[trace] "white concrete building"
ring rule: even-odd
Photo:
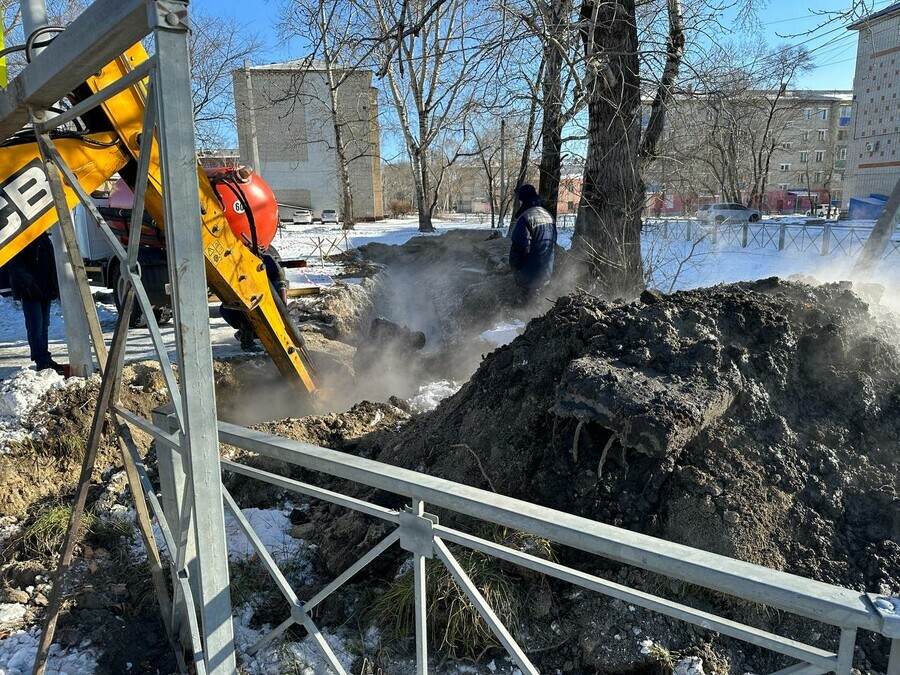
[[[846,183],[843,198],[843,208],[847,208],[850,198],[864,198],[872,194],[889,195],[900,176],[900,51],[900,1],[849,26],[850,30],[858,31],[858,47],[853,89],[854,98],[850,141],[846,171]]]
[[[253,167],[255,150],[258,154],[260,166],[256,168],[272,187],[280,204],[311,209],[317,219],[324,209],[342,210],[338,163],[326,75],[320,63],[302,59],[259,66],[233,72],[234,91],[241,162]],[[370,220],[383,217],[383,210],[377,92],[372,86],[372,72],[354,69],[339,88],[340,119],[349,166],[355,216],[357,220]]]

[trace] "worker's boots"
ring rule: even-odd
[[[235,337],[240,343],[241,349],[244,351],[253,352],[257,352],[261,350],[260,346],[255,343],[255,336],[252,330],[244,329],[240,329],[235,333]]]

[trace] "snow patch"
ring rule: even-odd
[[[521,333],[525,326],[525,323],[521,321],[513,321],[511,322],[501,322],[492,328],[481,333],[479,337],[484,340],[496,346],[502,346],[510,343]]]
[[[0,641],[0,675],[30,675],[37,651],[41,627],[36,626],[26,631],[17,631]],[[51,644],[46,671],[47,675],[82,675],[95,672],[97,668],[97,654],[88,641],[84,641],[77,647],[64,649],[58,644]]]
[[[287,515],[279,509],[268,509],[248,508],[242,509],[242,513],[266,548],[277,562],[281,563],[297,555],[304,546],[304,542],[290,536],[291,524]],[[229,559],[235,561],[249,558],[256,554],[256,550],[243,532],[234,516],[227,510],[225,516],[226,537]]]
[[[48,392],[83,382],[80,378],[72,378],[68,381],[51,369],[36,371],[29,368],[22,368],[11,377],[0,381],[0,453],[8,450],[8,443],[21,442],[30,435],[22,427],[22,420],[42,399]]]
[[[422,413],[435,409],[441,401],[457,392],[461,388],[461,383],[457,383],[449,380],[440,380],[420,386],[418,393],[408,400],[412,410],[417,413]]]

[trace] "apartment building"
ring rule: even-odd
[[[342,210],[341,187],[327,76],[322,63],[302,59],[250,67],[232,72],[241,163],[253,166],[258,153],[260,167],[255,167],[271,186],[280,204],[311,209],[316,218],[324,209]],[[344,70],[335,75],[344,79],[338,91],[339,116],[349,167],[354,213],[357,220],[370,220],[383,217],[383,209],[377,91],[372,85],[372,72],[359,69],[348,73]]]
[[[851,198],[864,199],[872,195],[889,195],[900,176],[900,101],[897,96],[900,91],[900,2],[891,5],[849,26],[850,30],[858,31],[858,45],[853,90],[853,121],[850,127],[850,139],[847,169],[848,179],[843,201],[846,209]]]
[[[852,96],[849,91],[779,91],[745,90],[725,95],[701,95],[678,98],[668,115],[666,127],[660,144],[661,156],[651,167],[647,175],[649,212],[656,214],[692,213],[699,204],[717,201],[749,202],[765,211],[782,213],[805,212],[818,204],[839,202],[843,192],[848,152]]]

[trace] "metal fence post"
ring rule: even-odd
[[[900,638],[894,638],[891,642],[891,648],[886,675],[900,675]]]
[[[668,239],[668,221],[664,221],[663,224],[663,238]]]
[[[686,224],[686,233],[685,237],[686,241],[690,242],[692,239],[692,221],[688,220]]]
[[[712,229],[712,244],[715,245],[718,243],[719,233],[719,224],[714,221]]]
[[[157,61],[155,88],[160,128],[160,166],[162,171],[168,260],[172,292],[184,430],[181,448],[187,459],[196,536],[200,612],[207,669],[210,674],[236,673],[223,506],[206,280],[201,229],[199,192],[189,68],[187,4],[178,0],[156,2],[155,34]]]
[[[821,249],[821,255],[828,255],[830,249],[831,227],[830,223],[826,223],[823,229],[823,239]]]
[[[784,250],[786,241],[786,224],[782,223],[779,228],[779,236],[778,249],[779,251]]]
[[[742,227],[742,248],[746,248],[748,244],[749,224],[748,222],[745,222]]]

